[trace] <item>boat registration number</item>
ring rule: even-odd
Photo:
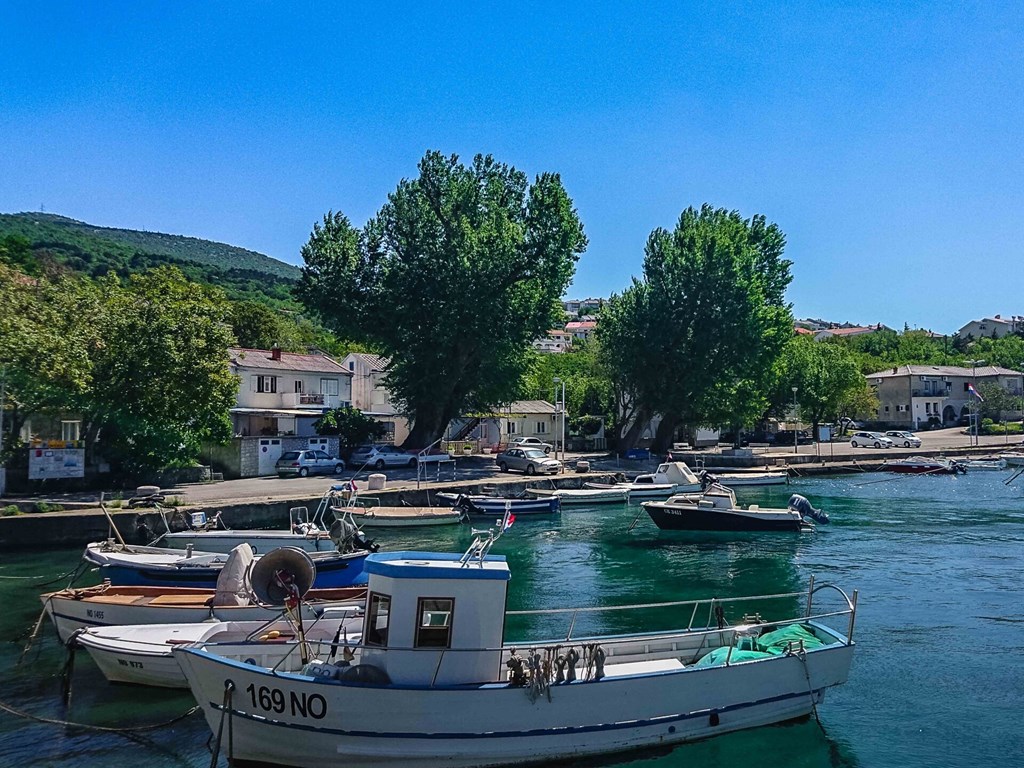
[[[328,707],[325,697],[317,693],[310,694],[304,693],[289,692],[273,687],[250,684],[244,691],[250,695],[252,706],[267,712],[282,714],[287,712],[294,717],[309,717],[315,719],[322,719],[326,716]]]

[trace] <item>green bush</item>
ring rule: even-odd
[[[23,514],[19,508],[15,505],[12,504],[0,509],[0,517],[14,516]]]
[[[983,419],[982,422],[980,432],[985,435],[1015,435],[1024,434],[1024,425],[1019,422],[1011,422],[1004,424],[996,424],[987,419]]]
[[[40,501],[35,503],[34,508],[36,512],[43,513],[61,511],[64,509],[62,505],[54,503],[50,503],[45,501]]]

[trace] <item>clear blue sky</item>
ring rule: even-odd
[[[643,244],[652,227],[673,225],[683,207],[707,203],[765,215],[785,231],[795,278],[789,294],[796,315],[952,331],[976,315],[1024,311],[1021,236],[1024,207],[1024,14],[1012,3],[723,4],[478,3],[465,5],[366,3],[367,9],[327,9],[328,3],[35,3],[0,3],[0,212],[45,209],[97,224],[188,234],[233,243],[294,263],[314,221],[333,208],[363,223],[428,148],[464,155],[487,152],[530,173],[558,171],[578,207],[591,242],[569,295],[586,298],[621,291],[640,270]]]

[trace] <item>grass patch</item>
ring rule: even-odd
[[[4,507],[0,509],[0,517],[16,516],[23,514],[19,508],[15,505],[11,504]]]
[[[34,506],[34,511],[41,513],[44,513],[61,511],[65,508],[59,504],[42,501],[37,501]]]

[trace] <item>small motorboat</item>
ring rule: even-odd
[[[298,630],[293,622],[280,618],[268,621],[227,621],[184,624],[153,624],[93,627],[76,634],[73,641],[86,649],[108,681],[166,688],[189,688],[184,676],[172,652],[174,647],[185,645],[202,648],[223,658],[287,672],[297,672],[302,666],[301,654],[293,652]],[[333,645],[342,641],[358,643],[363,622],[363,604],[325,609],[318,617],[303,623],[302,636],[310,653],[328,655]]]
[[[928,474],[951,475],[962,474],[966,472],[965,466],[960,462],[950,459],[915,456],[909,458],[887,461],[881,467],[882,471],[907,474]]]
[[[847,681],[855,648],[852,638],[858,599],[829,584],[813,586],[802,593],[752,598],[713,599],[669,604],[677,615],[700,617],[669,631],[574,637],[575,609],[563,609],[568,630],[554,640],[505,643],[506,594],[511,572],[504,557],[487,555],[490,544],[477,537],[467,553],[403,552],[370,555],[367,559],[370,595],[360,645],[342,665],[314,660],[297,672],[284,672],[221,657],[216,650],[183,645],[172,650],[213,733],[221,733],[227,711],[232,760],[244,763],[333,768],[369,768],[389,764],[459,768],[576,761],[608,754],[676,744],[808,716],[822,703],[827,689]],[[615,611],[665,609],[666,605],[614,606]],[[834,590],[824,606],[814,602],[822,589]]]
[[[629,491],[627,488],[609,487],[607,488],[554,489],[527,488],[526,492],[536,497],[549,498],[557,498],[562,506],[569,505],[587,505],[620,503],[624,504],[628,502]]]
[[[999,455],[1000,459],[1006,462],[1007,466],[1020,467],[1024,467],[1024,452],[1007,452]]]
[[[789,476],[787,472],[760,471],[740,472],[722,472],[707,470],[708,476],[712,482],[718,482],[729,487],[752,486],[762,486],[786,484],[789,482]]]
[[[459,524],[463,518],[463,513],[454,507],[423,507],[413,506],[395,507],[373,506],[356,506],[336,509],[336,512],[351,515],[351,519],[360,527],[408,527]]]
[[[516,517],[523,515],[553,514],[560,512],[560,499],[556,496],[544,498],[505,498],[480,495],[443,493],[436,494],[438,498],[471,516],[489,516],[500,515],[509,508]]]
[[[659,465],[654,473],[636,475],[633,481],[608,484],[585,482],[583,488],[598,489],[626,489],[629,500],[643,498],[666,498],[675,494],[700,491],[702,487],[701,480],[684,462],[667,462]]]
[[[1007,469],[1009,465],[1003,458],[997,459],[974,459],[961,462],[966,469],[970,472],[985,471],[999,471]]]
[[[133,586],[173,586],[211,589],[216,587],[219,575],[231,554],[167,549],[168,548],[124,545],[108,540],[87,545],[82,558],[98,566],[101,577],[114,585]],[[322,589],[345,587],[365,583],[365,576],[362,572],[363,562],[373,547],[343,552],[317,552],[308,554],[316,566],[315,588]],[[257,562],[264,554],[255,554],[254,558]],[[251,549],[247,543],[241,546]]]
[[[672,497],[666,501],[651,501],[642,503],[643,508],[659,529],[668,530],[729,531],[796,531],[813,530],[814,526],[808,519],[824,524],[828,523],[828,516],[820,510],[814,508],[806,498],[797,494],[792,495],[786,509],[761,508],[758,504],[742,507],[737,504],[734,490],[716,483],[700,494],[683,494]]]

